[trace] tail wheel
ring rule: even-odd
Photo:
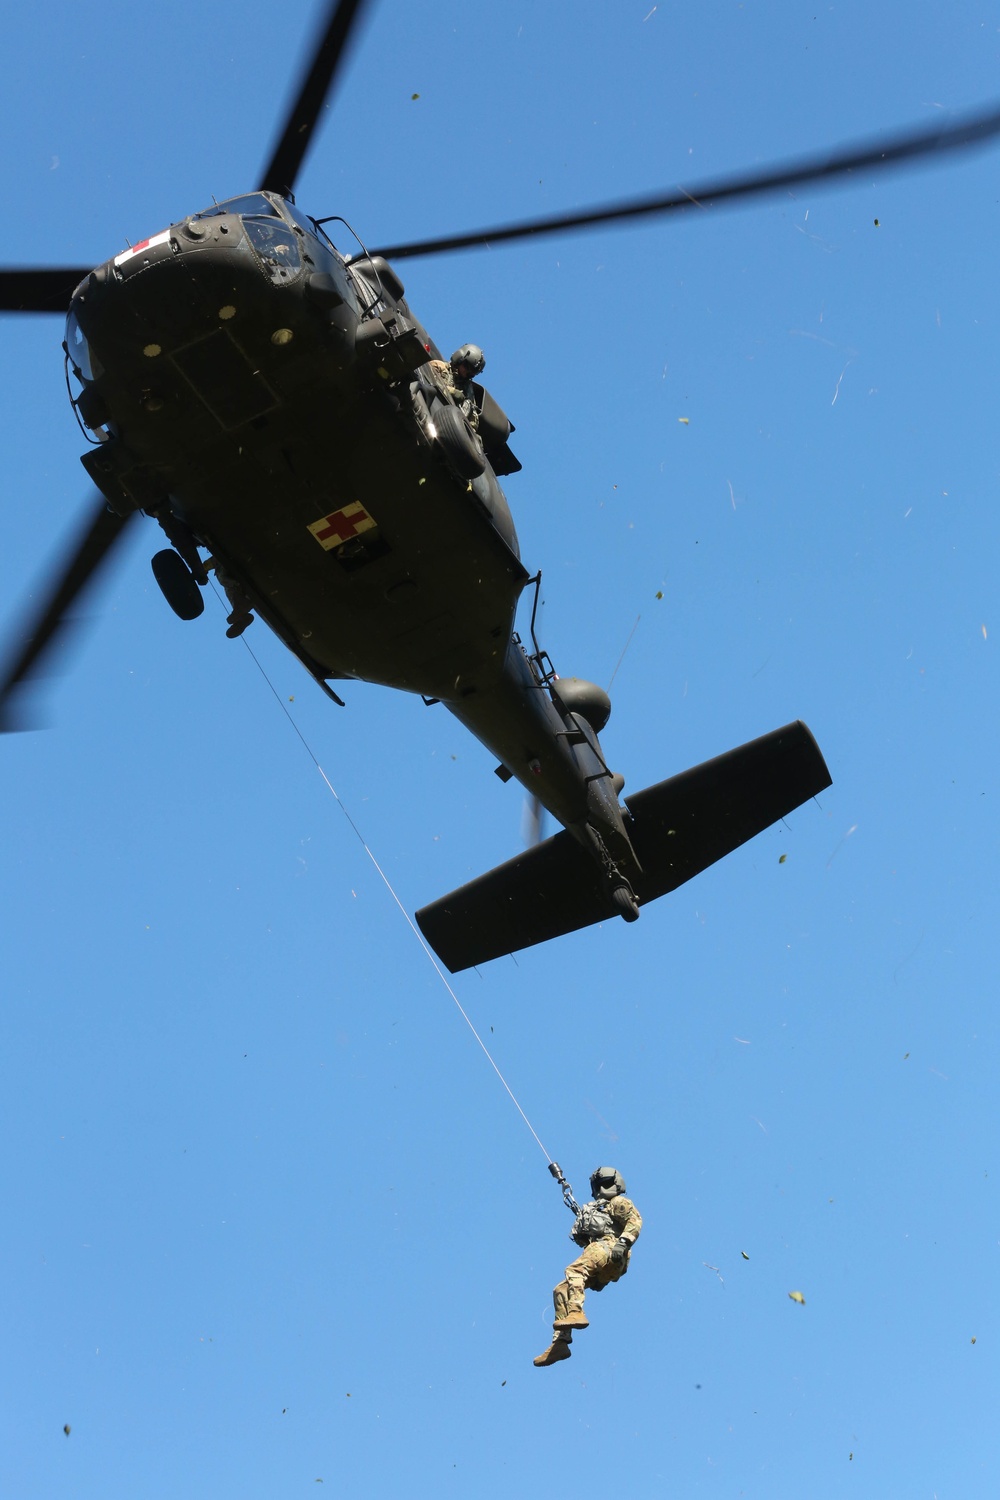
[[[193,620],[204,612],[204,600],[200,589],[190,569],[178,553],[171,549],[165,549],[155,554],[151,561],[152,570],[158,586],[172,609],[182,620]]]
[[[611,899],[616,911],[626,922],[635,922],[639,916],[639,906],[637,898],[629,886],[625,885],[619,885],[611,892]]]

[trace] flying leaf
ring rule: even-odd
[[[745,1251],[741,1251],[741,1255],[744,1260],[749,1261],[750,1257]]]
[[[801,1305],[805,1305],[805,1297],[800,1291],[794,1290],[788,1293],[789,1298]]]
[[[685,425],[689,425],[689,418],[685,417],[679,417],[678,422]]]
[[[787,854],[782,854],[779,858],[779,864],[785,863],[787,859]]]

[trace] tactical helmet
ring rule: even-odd
[[[597,1168],[591,1176],[590,1183],[592,1196],[595,1200],[600,1199],[608,1201],[616,1196],[626,1194],[626,1185],[620,1173],[612,1167],[603,1166]]]
[[[468,343],[455,351],[451,357],[451,366],[457,373],[464,365],[464,378],[471,378],[479,375],[485,367],[485,357],[481,348],[474,344]]]

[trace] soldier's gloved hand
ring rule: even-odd
[[[611,1248],[611,1260],[613,1265],[618,1266],[622,1265],[627,1258],[630,1247],[629,1241],[619,1237]]]

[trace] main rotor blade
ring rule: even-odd
[[[1000,133],[1000,110],[996,106],[952,125],[911,132],[868,144],[855,144],[829,155],[805,157],[758,171],[693,185],[667,196],[652,196],[599,206],[587,211],[529,220],[485,230],[379,248],[370,252],[394,260],[508,242],[539,235],[582,229],[610,222],[710,207],[726,200],[758,196],[800,184],[835,179],[863,169],[878,170],[914,159],[947,153],[985,143]]]
[[[264,171],[260,187],[283,195],[292,191],[319,117],[332,86],[338,68],[345,56],[355,27],[368,0],[332,0],[329,18],[314,47],[312,64],[304,74],[298,93],[287,115],[284,130]]]
[[[0,312],[66,313],[75,288],[93,267],[72,268],[36,267],[0,269]]]
[[[18,687],[37,674],[43,658],[51,653],[70,621],[69,608],[107,561],[134,513],[120,516],[108,510],[103,497],[99,505],[91,511],[67,562],[44,590],[44,603],[29,627],[30,633],[20,637],[14,647],[14,652],[0,683],[0,732],[20,727],[15,720],[14,708]]]

